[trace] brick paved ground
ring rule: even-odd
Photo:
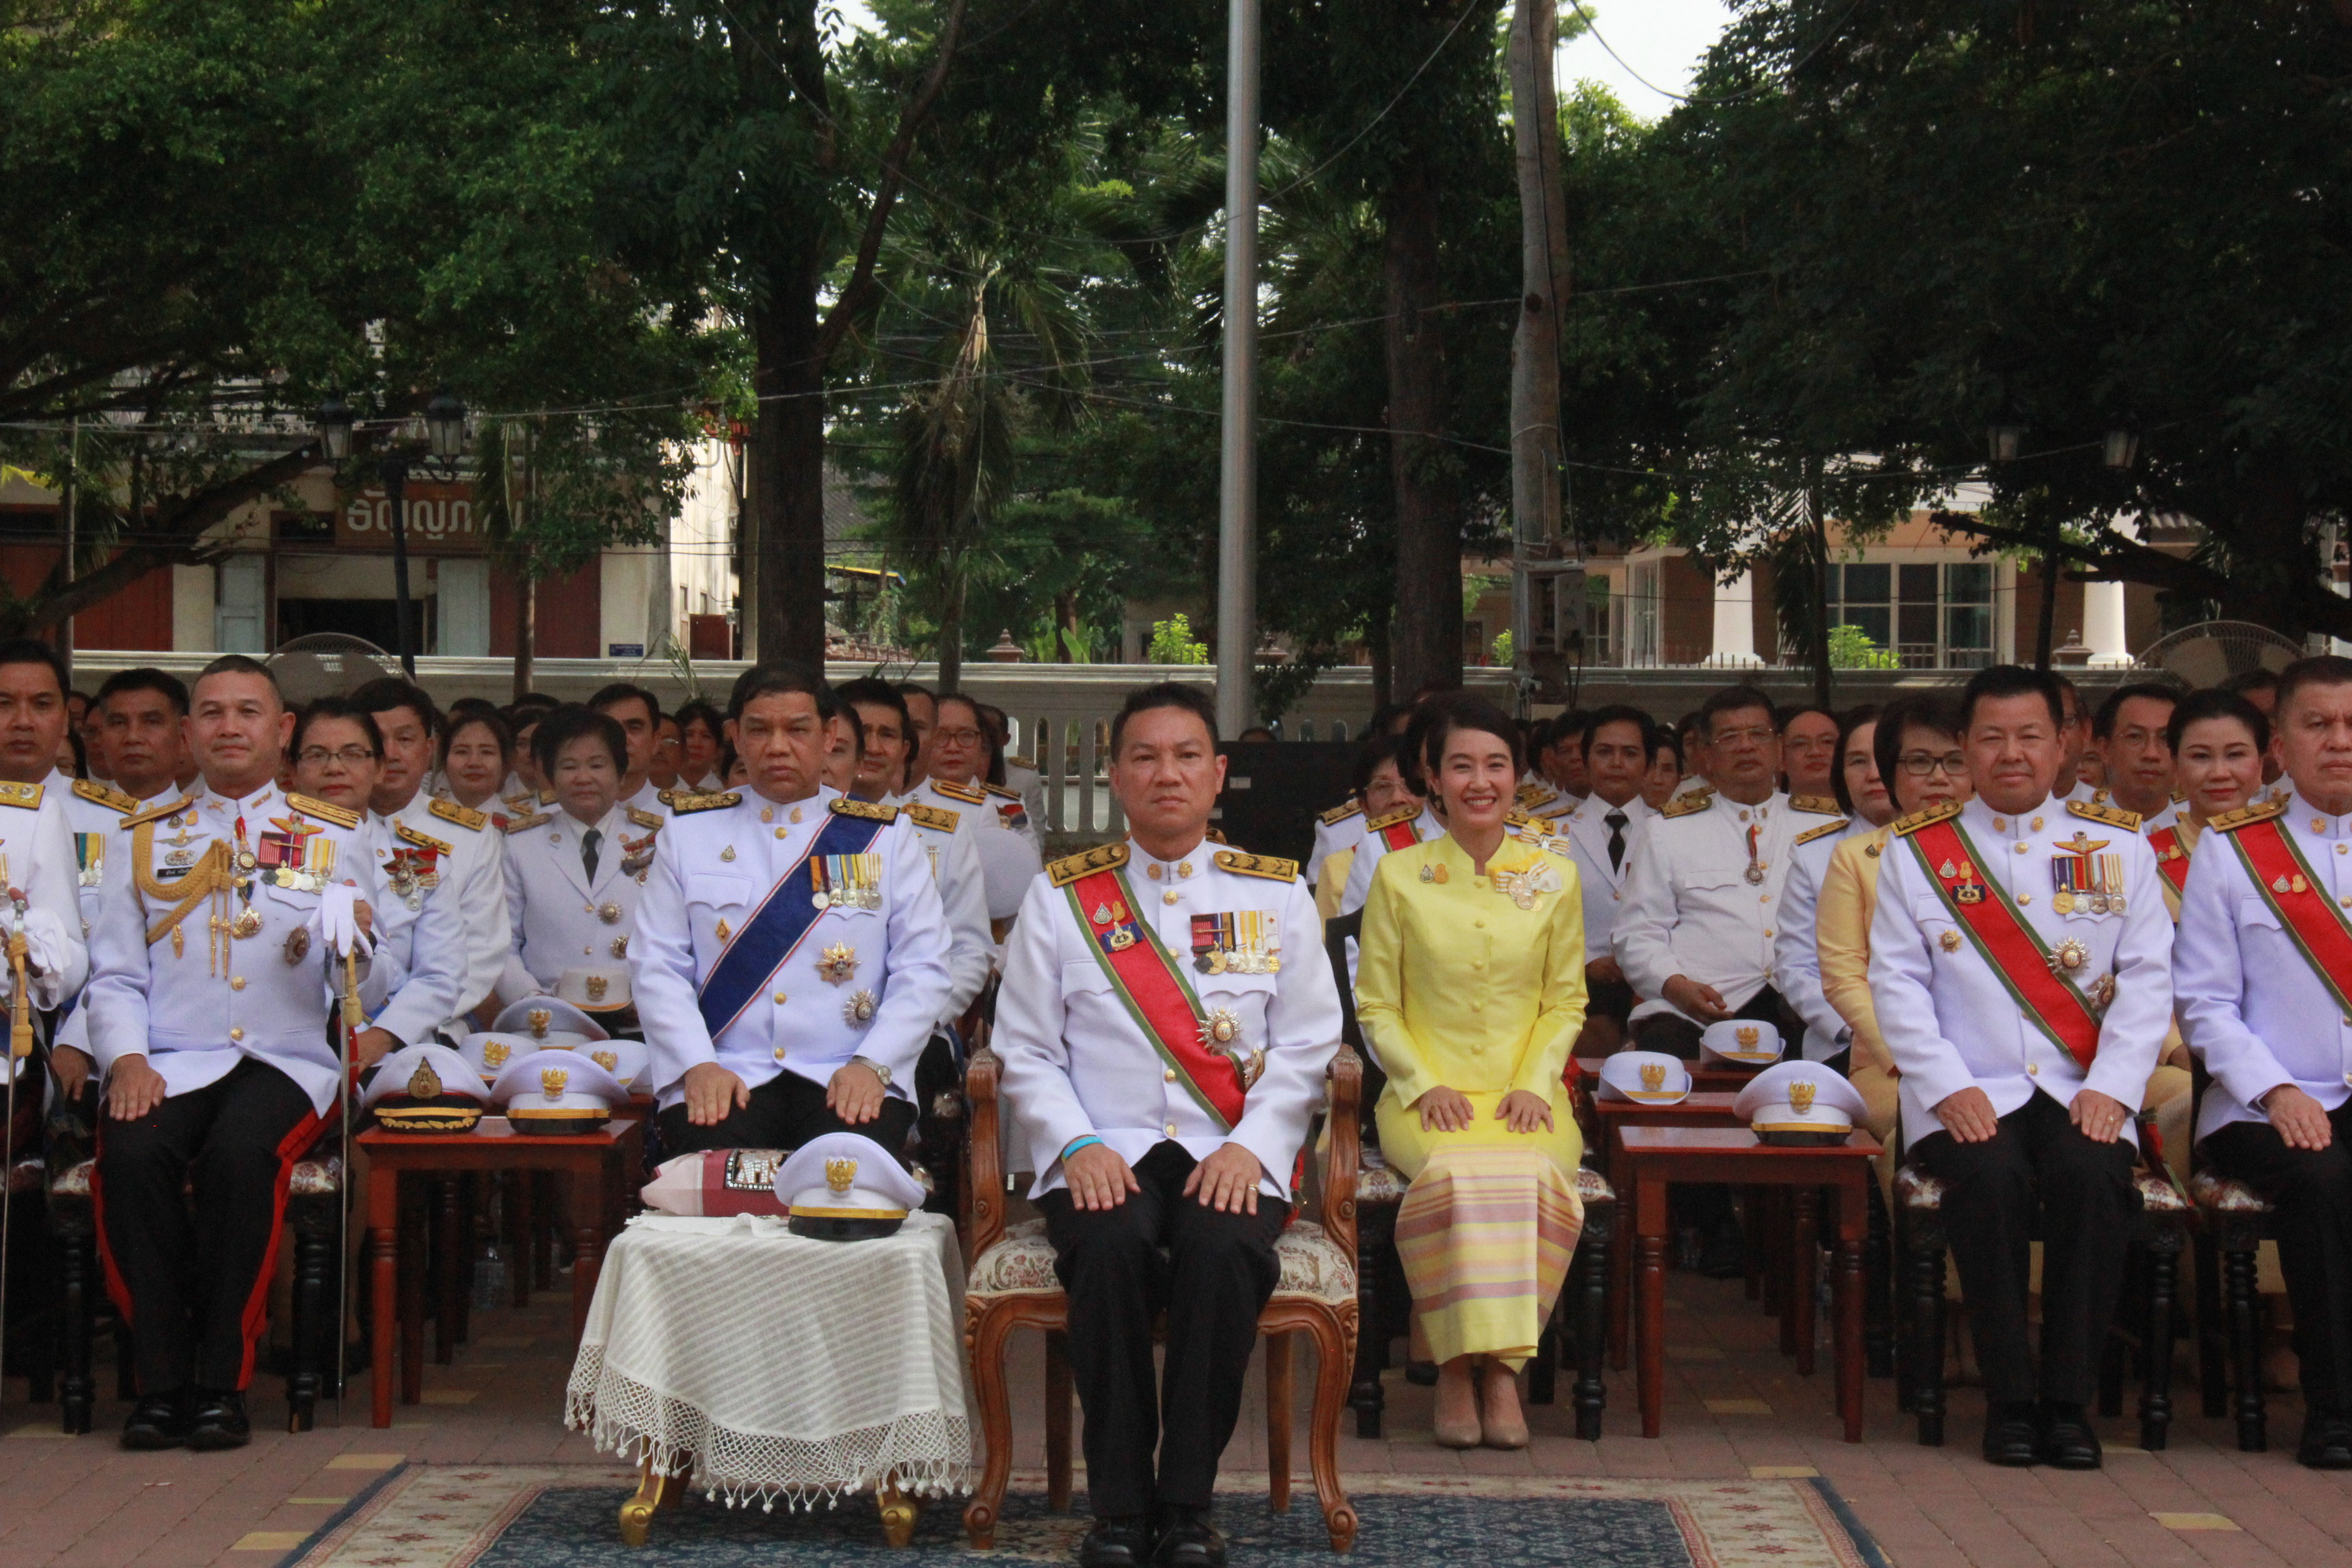
[[[2154,1456],[2110,1446],[2106,1470],[2091,1475],[1992,1470],[1975,1457],[1977,1394],[1958,1389],[1949,1446],[1922,1449],[1893,1408],[1891,1384],[1871,1384],[1869,1440],[1853,1447],[1835,1440],[1828,1369],[1801,1380],[1777,1353],[1774,1328],[1728,1286],[1673,1277],[1666,1436],[1654,1442],[1638,1437],[1629,1384],[1612,1380],[1608,1436],[1595,1445],[1572,1439],[1560,1409],[1532,1409],[1535,1441],[1527,1452],[1452,1454],[1429,1443],[1430,1394],[1392,1377],[1386,1440],[1342,1443],[1348,1470],[1707,1478],[1820,1472],[1838,1488],[1897,1568],[2196,1568],[2287,1564],[2306,1568],[2352,1562],[2352,1476],[2312,1474],[2282,1453],[2239,1455],[2225,1423],[2199,1417],[2188,1379],[2175,1384],[2191,1412],[2176,1422],[2170,1451]],[[439,1463],[591,1461],[591,1448],[560,1426],[561,1392],[570,1363],[566,1299],[561,1287],[528,1310],[479,1312],[456,1365],[427,1371],[425,1405],[402,1409],[393,1430],[368,1430],[364,1393],[345,1410],[346,1424],[295,1438],[265,1429],[249,1447],[231,1454],[123,1454],[112,1440],[125,1408],[101,1404],[97,1433],[74,1440],[56,1435],[56,1406],[28,1406],[22,1382],[11,1382],[0,1405],[0,1562],[11,1568],[198,1568],[210,1564],[268,1565],[398,1458]],[[1037,1376],[1014,1378],[1022,1466],[1043,1465]],[[1253,1392],[1227,1467],[1264,1468],[1263,1403]],[[281,1384],[265,1376],[252,1405],[258,1427],[282,1423]],[[2302,1415],[2294,1400],[2273,1400],[2273,1434],[2290,1448]],[[2128,1420],[2103,1424],[2110,1444],[2131,1441]],[[1036,1336],[1021,1335],[1018,1354],[1037,1358]],[[1312,1385],[1302,1349],[1301,1399]]]

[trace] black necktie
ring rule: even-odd
[[[593,885],[597,874],[601,832],[594,828],[586,829],[583,837],[582,859],[588,880]]]
[[[1612,810],[1603,816],[1604,823],[1610,827],[1609,852],[1612,872],[1622,869],[1625,839],[1624,835],[1629,819],[1622,810]]]

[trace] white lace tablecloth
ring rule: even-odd
[[[964,1274],[953,1227],[945,1216],[917,1212],[894,1237],[840,1243],[793,1237],[779,1218],[638,1215],[608,1247],[567,1391],[566,1424],[589,1435],[599,1448],[671,1469],[690,1460],[692,1489],[735,1504],[808,1506],[889,1485],[921,1496],[970,1491],[976,1467],[962,1331]]]

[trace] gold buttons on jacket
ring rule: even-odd
[[[2038,1076],[2038,1064],[2029,1063],[2027,1066],[2027,1070],[2030,1076]]]
[[[1157,881],[1162,879],[1163,874],[1163,868],[1156,862],[1146,865],[1146,873],[1149,879]]]
[[[772,1054],[773,1059],[780,1062],[786,1058],[786,1049],[781,1046],[773,1048]]]
[[[2015,853],[2021,855],[2028,853],[2031,847],[2027,843],[2021,841],[2014,846]]]
[[[1161,897],[1164,904],[1172,906],[1180,902],[1180,895],[1174,889],[1163,890]]]
[[[231,1041],[242,1041],[245,1032],[240,1026],[239,1027],[233,1027],[229,1032]]]
[[[247,982],[244,976],[231,976],[230,981],[232,991],[242,991],[247,986]]]
[[[1166,1136],[1172,1138],[1177,1135],[1177,1127],[1174,1122],[1171,1121],[1164,1124],[1164,1131]]]
[[[2007,828],[2007,820],[2003,817],[1997,816],[1993,819],[1993,826],[1996,832],[2005,832]]]
[[[1164,1068],[1163,1073],[1163,1081],[1173,1082],[1177,1076],[1173,1068]]]
[[[774,1003],[780,1005],[787,1002],[787,994],[780,991],[772,994]]]

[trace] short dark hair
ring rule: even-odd
[[[1614,723],[1631,723],[1643,737],[1647,750],[1654,751],[1647,745],[1650,731],[1655,727],[1648,713],[1629,704],[1609,704],[1590,711],[1583,716],[1581,737],[1584,748],[1589,752],[1598,731],[1607,725]]]
[[[631,682],[620,681],[610,683],[595,691],[588,700],[586,706],[600,713],[607,711],[611,707],[633,700],[642,702],[646,709],[649,721],[657,725],[663,715],[658,699],[648,689]]]
[[[680,726],[681,735],[688,725],[698,721],[706,726],[714,740],[723,742],[725,716],[715,705],[698,697],[681,705],[674,714]]]
[[[184,716],[188,710],[189,694],[187,686],[176,677],[164,670],[151,667],[137,667],[118,671],[107,679],[100,687],[93,700],[94,705],[102,706],[112,696],[120,692],[146,690],[162,695],[179,715]]]
[[[1391,726],[1400,719],[1408,717],[1413,710],[1412,704],[1392,701],[1377,707],[1364,729],[1367,735],[1378,735],[1389,732]]]
[[[2078,714],[2087,716],[2077,687],[2071,678],[2058,671],[2053,670],[2045,672],[2061,698],[2057,722],[2063,727],[2065,722],[2063,712],[2065,701],[2072,700]]]
[[[541,715],[562,705],[560,700],[550,693],[527,692],[512,700],[508,709],[509,715],[519,715],[527,710],[534,711]]]
[[[751,666],[738,676],[730,692],[727,711],[730,720],[740,720],[744,709],[752,701],[768,695],[805,694],[812,698],[820,720],[828,721],[840,715],[841,708],[838,699],[821,676],[808,667],[793,661],[778,661]]]
[[[1826,707],[1808,702],[1796,702],[1781,706],[1775,710],[1775,727],[1784,734],[1788,729],[1797,719],[1809,714],[1820,714],[1843,731],[1843,725],[1838,715]]]
[[[61,701],[71,689],[71,678],[65,660],[55,647],[46,640],[31,637],[16,637],[0,641],[0,667],[27,664],[39,664],[47,667],[55,677]]]
[[[1892,799],[1896,799],[1895,784],[1905,731],[1916,727],[1958,738],[1962,730],[1957,702],[1949,693],[1938,690],[1905,693],[1888,703],[1878,712],[1873,747],[1874,763]]]
[[[1364,742],[1359,751],[1354,766],[1353,793],[1360,799],[1369,788],[1373,776],[1383,763],[1393,763],[1398,769],[1401,780],[1418,796],[1426,793],[1412,757],[1406,736],[1375,735]]]
[[[464,696],[454,700],[447,705],[446,713],[452,716],[467,711],[487,711],[495,713],[499,711],[498,705],[487,699],[477,696]]]
[[[1573,739],[1580,751],[1589,743],[1590,716],[1585,710],[1570,709],[1556,716],[1540,749],[1547,750]]]
[[[1738,684],[1716,691],[1703,702],[1696,716],[1696,721],[1709,742],[1713,742],[1717,719],[1723,714],[1759,708],[1771,719],[1777,731],[1779,723],[1775,704],[1766,693],[1752,685]]]
[[[863,677],[841,683],[835,688],[835,694],[850,711],[848,716],[854,719],[856,706],[861,703],[886,707],[896,713],[899,720],[902,735],[909,742],[908,763],[912,759],[911,719],[903,696],[891,683],[876,677]],[[864,755],[865,746],[862,721],[856,722],[859,755]],[[907,782],[902,776],[898,787],[904,788]]]
[[[2320,655],[2295,660],[2279,673],[2275,700],[2278,711],[2283,715],[2289,701],[2305,687],[2352,683],[2352,658],[2333,655]]]
[[[2110,738],[2122,705],[2126,701],[2137,699],[2158,700],[2176,707],[2184,693],[2177,686],[2153,681],[2127,683],[2110,692],[2095,711],[2093,724],[2094,739],[2104,740]]]
[[[1856,811],[1844,773],[1843,761],[1852,735],[1864,724],[1876,722],[1881,713],[1878,704],[1865,703],[1854,706],[1838,720],[1839,728],[1834,744],[1831,777],[1832,792],[1842,810],[1851,816]],[[1874,744],[1873,764],[1875,769],[1875,749]]]
[[[218,656],[205,664],[190,685],[191,698],[194,689],[207,679],[218,675],[236,674],[256,676],[267,682],[282,708],[284,704],[283,693],[272,671],[263,663],[247,655],[232,653]]]
[[[350,697],[330,693],[316,699],[299,711],[289,747],[289,758],[299,756],[306,734],[317,722],[332,719],[349,720],[358,725],[366,736],[372,753],[380,760],[383,753],[383,743],[380,728],[373,717],[373,711]]]
[[[1510,751],[1515,776],[1525,763],[1521,739],[1509,717],[1491,700],[1468,691],[1449,691],[1425,701],[1406,736],[1425,781],[1437,773],[1447,739],[1455,731],[1488,732],[1506,742]],[[1430,793],[1426,784],[1421,793]]]
[[[2167,728],[2168,746],[2178,755],[2188,726],[2203,721],[2221,719],[2236,720],[2247,728],[2258,752],[2268,749],[2271,736],[2271,721],[2242,693],[2226,686],[2196,691],[2177,702]]]
[[[505,719],[494,707],[459,708],[453,706],[442,731],[440,759],[445,771],[449,750],[458,733],[469,726],[478,725],[487,729],[498,744],[501,756],[511,758],[515,745],[513,734]]]
[[[420,686],[398,677],[382,677],[364,683],[351,694],[352,700],[373,713],[380,713],[405,708],[415,713],[428,731],[438,732],[441,728],[441,716],[431,698]]]
[[[903,699],[919,697],[936,703],[938,699],[935,689],[916,682],[896,683],[896,689]]]
[[[608,715],[583,704],[563,705],[549,712],[539,724],[532,739],[532,751],[542,773],[552,785],[557,757],[565,746],[583,736],[592,736],[601,742],[613,758],[617,772],[625,775],[627,771],[627,738],[620,724]]]
[[[2047,703],[2054,728],[2064,728],[2064,694],[2074,689],[2054,672],[2010,664],[1989,667],[1977,672],[1968,682],[1960,693],[1958,734],[1965,735],[1972,726],[1977,707],[1983,700],[2040,695]]]
[[[2257,667],[2231,676],[2218,684],[2220,689],[2243,695],[2264,690],[2275,692],[2280,685],[2280,673],[2264,667]]]
[[[1112,721],[1110,732],[1110,756],[1114,761],[1121,755],[1126,727],[1130,720],[1147,711],[1163,709],[1181,709],[1195,716],[1204,727],[1213,746],[1220,740],[1213,700],[1200,688],[1172,681],[1163,681],[1130,690]]]
[[[1651,763],[1654,764],[1658,752],[1666,751],[1673,754],[1678,769],[1684,765],[1685,754],[1681,738],[1673,728],[1661,723],[1651,726],[1648,737],[1648,748]]]

